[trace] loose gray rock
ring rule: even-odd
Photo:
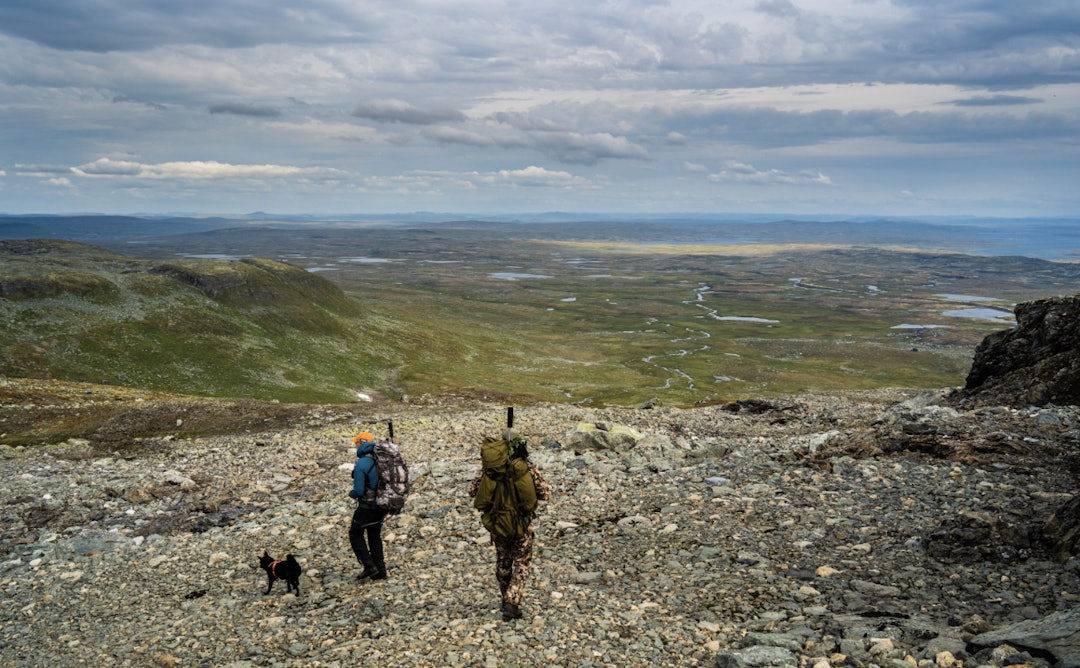
[[[290,428],[199,438],[141,440],[119,455],[28,447],[4,450],[0,472],[0,666],[19,668],[113,664],[339,667],[370,663],[386,668],[507,665],[669,667],[753,665],[908,668],[907,656],[938,666],[938,656],[994,668],[1028,658],[1036,668],[1050,668],[1037,648],[1007,654],[999,644],[968,655],[957,643],[978,634],[1071,609],[1080,595],[1079,560],[1055,561],[1041,537],[1045,522],[1075,493],[1071,449],[1062,435],[1080,426],[1077,408],[1015,409],[991,407],[951,412],[899,406],[916,392],[892,390],[745,403],[737,413],[715,407],[631,409],[552,405],[519,406],[514,426],[529,443],[566,443],[566,447],[532,447],[532,457],[554,490],[536,520],[535,553],[520,620],[502,622],[494,550],[466,491],[477,471],[480,437],[501,432],[505,405],[427,400],[383,406],[358,420],[328,408]],[[414,479],[405,512],[387,519],[383,530],[389,574],[384,581],[361,583],[347,537],[355,502],[347,497],[354,454],[348,440],[362,427],[392,418]],[[265,550],[277,558],[292,552],[303,568],[300,597],[267,585],[256,558]],[[606,425],[608,435],[624,427],[641,436],[634,445],[577,449],[568,444],[581,423]],[[892,415],[917,414],[932,427],[927,435],[905,435]]]
[[[718,653],[715,662],[716,668],[764,668],[768,667],[785,668],[793,668],[799,666],[799,661],[795,654],[785,648],[763,645],[756,645],[748,648]]]
[[[970,640],[971,644],[982,647],[994,646],[1006,643],[1021,648],[1049,652],[1055,657],[1060,668],[1073,668],[1080,665],[1080,606],[1067,611],[1056,613],[1040,619],[1020,622],[1007,627],[975,636]]]

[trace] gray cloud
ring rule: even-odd
[[[994,198],[1075,212],[1080,100],[1080,4],[1072,0],[854,0],[834,4],[796,0],[623,0],[607,3],[554,0],[544,3],[434,3],[427,0],[376,0],[360,5],[342,0],[215,0],[119,2],[112,0],[6,0],[0,10],[0,167],[6,174],[5,206],[149,210],[152,202],[175,209],[245,210],[273,205],[354,208],[362,191],[364,206],[451,209],[478,205],[524,207],[553,200],[528,200],[528,193],[558,188],[559,206],[719,208],[745,203],[872,208],[876,202],[894,206],[897,191],[918,192],[903,206],[986,207]],[[207,112],[262,121],[207,123]],[[74,185],[79,199],[62,188],[35,191],[36,184]]]
[[[625,138],[605,133],[582,134],[578,133],[539,133],[531,137],[532,147],[541,152],[567,164],[593,165],[603,159],[625,159],[644,160],[649,157],[646,150]]]
[[[69,175],[73,172],[69,166],[57,165],[31,164],[16,164],[12,167],[14,173],[21,176],[26,176],[49,177],[59,175]]]
[[[881,73],[881,81],[902,80],[1015,87],[1080,79],[1080,38],[1080,5],[1070,0],[1048,0],[1036,3],[1018,3],[1001,0],[945,0],[941,2],[922,0],[895,0],[896,6],[908,12],[903,19],[884,25],[879,30],[880,47],[866,63]]]
[[[117,95],[113,97],[113,102],[119,104],[129,104],[144,105],[152,109],[163,110],[167,109],[166,105],[154,102],[143,101],[124,95]]]
[[[799,9],[789,0],[762,0],[756,3],[755,9],[765,14],[777,17],[786,18],[798,17],[801,13]]]
[[[489,147],[497,144],[494,140],[479,133],[461,129],[441,126],[423,130],[422,135],[432,141],[444,144],[457,144],[478,147]]]
[[[421,109],[401,100],[393,99],[381,99],[360,105],[353,110],[352,116],[380,122],[412,124],[413,125],[429,125],[439,123],[465,120],[465,116],[460,111],[445,109]]]
[[[172,44],[194,44],[225,48],[245,48],[267,43],[320,44],[347,41],[363,41],[370,28],[363,12],[331,0],[305,0],[304,11],[296,11],[292,3],[259,2],[255,0],[189,0],[182,2],[147,0],[132,6],[107,0],[5,0],[0,6],[0,32],[57,49],[96,52],[145,50]]]
[[[959,112],[946,111],[934,113],[923,111],[900,113],[887,109],[852,111],[830,110],[789,112],[766,108],[747,108],[722,110],[700,115],[679,113],[667,120],[667,127],[673,127],[681,134],[697,138],[721,138],[728,142],[766,148],[808,146],[844,139],[878,137],[913,143],[956,141],[963,142],[1008,141],[1054,137],[1069,139],[1080,134],[1080,115],[1030,114],[1020,116],[997,113],[984,113],[974,116]]]
[[[522,114],[495,114],[492,119],[494,123],[473,124],[469,129],[442,127],[423,131],[423,136],[433,141],[445,144],[458,144],[476,147],[497,147],[505,150],[524,149],[535,151],[566,164],[593,165],[604,159],[631,160],[646,160],[649,156],[646,150],[626,137],[604,132],[581,132],[563,127],[548,119]]]
[[[1041,103],[1043,100],[1039,98],[1011,95],[994,95],[990,96],[979,96],[968,98],[955,100],[950,103],[957,106],[964,106],[979,107],[1019,105],[1034,104]]]
[[[276,118],[282,115],[280,111],[276,108],[240,103],[227,103],[213,105],[209,107],[210,114],[226,114],[266,118]]]

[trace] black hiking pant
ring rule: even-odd
[[[381,536],[382,523],[387,513],[385,509],[374,508],[358,505],[354,513],[349,532],[349,540],[353,551],[360,564],[366,567],[372,566],[385,573],[385,565],[383,544]]]

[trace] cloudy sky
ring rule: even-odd
[[[1080,214],[1080,1],[1060,0],[496,0],[5,0],[0,6],[0,212],[380,213],[385,212],[743,212],[827,214],[1040,216]]]

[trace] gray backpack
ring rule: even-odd
[[[409,472],[407,464],[397,445],[390,440],[376,442],[373,448],[372,455],[376,466],[378,483],[376,488],[375,503],[378,507],[386,510],[391,514],[398,514],[402,512],[406,498],[410,491]]]

